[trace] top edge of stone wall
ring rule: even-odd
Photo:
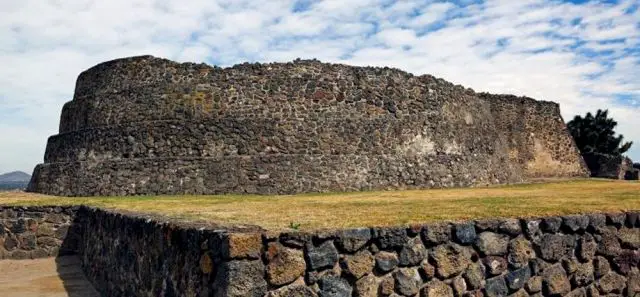
[[[85,70],[78,76],[74,97],[63,106],[59,130],[60,133],[100,126],[110,126],[118,123],[141,122],[164,119],[180,119],[188,121],[198,121],[209,118],[266,115],[278,118],[289,117],[299,118],[316,116],[373,117],[384,115],[396,117],[409,114],[440,110],[446,105],[496,103],[508,103],[553,113],[559,111],[558,103],[537,100],[529,97],[504,94],[477,93],[472,89],[426,74],[418,76],[396,68],[324,63],[318,60],[295,60],[291,62],[244,63],[224,68],[200,63],[181,63],[151,56],[137,56],[107,61]]]
[[[40,206],[0,205],[0,212],[10,210],[16,213],[17,218],[21,216],[20,213],[33,213],[37,212],[58,213],[65,213],[67,214],[81,212],[87,212],[91,213],[100,212],[110,215],[147,222],[153,222],[159,225],[164,225],[176,228],[185,229],[208,230],[217,233],[247,233],[266,232],[263,228],[253,225],[223,225],[208,221],[200,220],[196,220],[178,219],[158,214],[123,210],[82,205],[42,205]]]
[[[567,232],[576,232],[590,227],[598,227],[609,225],[620,227],[640,227],[640,209],[619,211],[594,211],[578,213],[550,215],[518,216],[505,217],[501,216],[451,220],[435,220],[420,223],[374,226],[320,228],[307,230],[285,229],[270,230],[254,225],[220,225],[210,221],[198,220],[173,219],[163,215],[81,205],[63,206],[52,205],[36,206],[6,206],[0,205],[0,212],[10,210],[21,212],[76,212],[81,211],[93,213],[101,212],[110,215],[119,216],[133,220],[145,221],[176,228],[203,230],[208,230],[217,233],[261,233],[268,239],[282,236],[306,240],[317,239],[323,240],[365,231],[376,232],[380,230],[403,230],[409,234],[413,233],[418,234],[426,227],[435,226],[448,226],[452,232],[451,236],[455,236],[456,226],[472,226],[481,231],[492,231],[505,233],[514,232],[520,233],[525,232],[531,222],[535,223],[535,228],[551,228],[553,233],[566,229]],[[554,226],[538,226],[542,224],[554,224]]]
[[[498,217],[488,217],[452,220],[437,220],[418,223],[377,226],[346,227],[334,228],[322,228],[306,230],[285,229],[281,230],[266,230],[262,232],[268,240],[280,236],[310,240],[315,239],[322,240],[339,237],[368,230],[373,233],[383,230],[402,230],[411,236],[419,234],[423,229],[435,226],[440,227],[446,226],[452,232],[449,236],[455,236],[456,228],[474,226],[476,230],[520,234],[527,232],[528,224],[533,223],[535,228],[542,228],[546,232],[554,233],[562,231],[571,232],[583,231],[590,227],[601,227],[607,225],[619,227],[627,227],[640,226],[640,209],[636,210],[616,211],[596,211],[580,213],[549,215]],[[539,226],[539,224],[553,224],[558,226]],[[572,226],[572,224],[587,224],[583,226]],[[553,230],[545,230],[549,227]],[[577,228],[580,230],[568,230]],[[579,222],[574,222],[577,218]],[[448,240],[456,239],[452,237]]]
[[[214,71],[223,73],[242,72],[249,74],[253,72],[266,70],[271,67],[275,66],[312,65],[326,67],[379,72],[386,71],[408,78],[417,78],[422,80],[435,82],[464,92],[470,95],[475,95],[487,98],[496,99],[517,99],[524,102],[543,104],[551,104],[558,105],[556,102],[536,99],[530,97],[507,94],[496,94],[485,92],[477,92],[473,89],[427,74],[416,75],[395,67],[365,66],[336,63],[323,62],[317,59],[297,59],[287,62],[270,62],[266,63],[256,62],[251,63],[249,62],[240,63],[227,67],[222,67],[215,65],[210,65],[205,63],[185,62],[177,62],[169,59],[147,55],[134,56],[119,58],[103,62],[91,67],[84,71],[79,75],[77,80],[74,98],[84,97],[88,91],[92,90],[93,85],[88,83],[89,81],[101,78],[109,72],[115,72],[122,71],[121,67],[128,65],[134,65],[139,66],[142,62],[153,67],[166,67],[168,66],[193,72],[198,71]],[[160,81],[155,80],[151,80],[147,77],[143,81],[137,81],[143,85],[150,85]],[[122,85],[118,90],[126,90],[131,88]],[[126,69],[129,71],[121,73],[132,75],[131,69]]]
[[[526,96],[520,96],[511,94],[507,94],[501,93],[497,94],[485,92],[476,93],[479,97],[487,100],[494,101],[503,101],[501,102],[507,101],[515,103],[530,105],[547,106],[551,108],[559,108],[559,104],[553,101],[541,100],[536,99]]]

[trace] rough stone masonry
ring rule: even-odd
[[[82,207],[0,207],[0,254],[12,259],[34,258],[58,254],[64,249],[78,254],[87,277],[104,296],[167,296],[260,297],[454,297],[628,296],[640,296],[640,211],[523,218],[493,218],[470,221],[436,222],[420,225],[313,231],[309,232],[267,231],[249,228],[233,230],[200,223],[180,223],[148,216]],[[62,236],[56,235],[65,227],[70,227]]]
[[[315,60],[298,60],[289,63],[241,64],[226,69],[203,64],[179,63],[149,56],[141,56],[105,62],[81,73],[77,81],[73,100],[63,106],[59,134],[49,137],[43,165],[36,166],[28,191],[70,196],[115,195],[250,193],[260,194],[470,186],[518,182],[534,178],[588,176],[586,168],[560,114],[558,104],[520,97],[479,93],[428,75],[417,76],[395,69],[326,64]]]

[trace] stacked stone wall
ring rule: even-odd
[[[559,104],[552,102],[538,101],[525,97],[518,97],[511,95],[496,95],[481,93],[480,97],[488,101],[491,107],[492,116],[497,129],[507,144],[510,163],[517,167],[525,179],[551,177],[562,177],[585,176],[586,166],[560,114]]]
[[[392,68],[357,67],[313,61],[297,61],[289,63],[243,64],[224,69],[201,64],[179,63],[147,56],[112,61],[100,64],[79,75],[73,100],[63,106],[59,134],[49,138],[43,164],[36,167],[28,190],[50,194],[74,196],[127,194],[132,195],[205,193],[287,193],[467,186],[520,182],[531,177],[563,177],[584,176],[586,172],[560,117],[557,105],[528,99],[506,100],[499,96],[477,94],[473,91],[427,75],[417,76]],[[229,168],[213,166],[236,163],[247,171],[231,172],[228,180],[219,180],[219,174]],[[170,177],[168,181],[153,172],[164,172],[167,167],[184,174]],[[118,182],[121,175],[129,175],[130,183]],[[189,182],[200,179],[219,181],[198,183]],[[529,137],[532,130],[545,137]],[[256,183],[253,175],[264,177]],[[94,184],[101,184],[100,191],[95,190]],[[265,164],[276,160],[279,164]]]
[[[0,206],[0,259],[13,259],[17,260],[43,258],[76,253],[81,236],[81,231],[75,223],[77,207],[6,207]]]
[[[65,208],[44,207],[40,208],[5,207],[1,211],[5,237],[27,238],[39,228],[62,228],[70,222],[77,232],[69,232],[63,242],[76,242],[70,250],[78,253],[87,276],[104,296],[213,296],[217,297],[360,296],[452,296],[635,296],[640,293],[640,212],[574,215],[516,219],[485,219],[472,221],[440,222],[404,227],[382,227],[306,232],[283,232],[263,231],[256,227],[224,228],[215,225],[178,223],[154,217],[120,213],[85,207]],[[35,258],[37,248],[28,254]]]
[[[433,155],[426,158],[407,158],[390,155],[371,156],[353,155],[278,155],[236,156],[205,158],[145,158],[130,160],[111,160],[99,162],[80,162],[52,163],[37,168],[31,182],[38,185],[38,191],[67,196],[79,196],[142,195],[150,193],[177,194],[208,194],[241,193],[276,194],[300,192],[355,191],[381,189],[406,189],[426,187],[459,187],[474,186],[481,182],[491,183],[486,177],[507,178],[505,173],[495,174],[491,169],[495,164],[487,160],[477,160],[470,156]],[[465,166],[464,161],[474,162],[479,165],[478,169]]]
[[[577,215],[521,219],[491,219],[462,222],[444,222],[406,228],[369,228],[307,234],[285,233],[264,237],[265,278],[270,287],[266,296],[515,296],[637,296],[640,292],[640,212],[625,213]]]
[[[247,249],[254,242],[260,242],[260,236],[255,234],[231,233],[205,225],[175,223],[133,215],[128,215],[91,208],[82,208],[82,225],[89,231],[85,233],[80,249],[81,260],[86,276],[104,296],[259,296],[250,292],[263,291],[266,283],[258,278],[261,267],[259,261],[253,261],[253,270],[238,270],[238,266],[231,262],[231,258],[253,259],[259,257],[259,251]],[[241,277],[244,291],[237,291],[235,295],[226,292],[237,285],[229,282],[232,277]]]

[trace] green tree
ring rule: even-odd
[[[594,116],[589,111],[585,117],[575,116],[574,119],[567,123],[568,128],[575,141],[578,148],[583,155],[588,154],[603,154],[615,156],[620,156],[630,149],[633,142],[623,142],[623,135],[617,135],[614,130],[618,123],[608,116],[608,110],[598,110]]]

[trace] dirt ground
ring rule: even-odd
[[[38,297],[42,296],[51,297],[99,297],[99,295],[86,278],[81,270],[79,257],[71,256],[41,259],[33,260],[0,260],[0,295],[6,297]]]

